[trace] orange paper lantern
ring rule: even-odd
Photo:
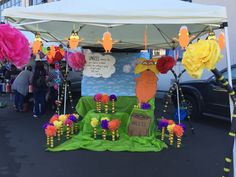
[[[225,46],[225,34],[222,32],[221,32],[218,37],[218,43],[220,47],[221,51],[224,50]]]

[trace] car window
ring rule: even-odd
[[[235,80],[236,80],[236,68],[232,68],[231,70],[232,74],[232,79]],[[228,74],[227,69],[226,71],[222,73],[225,78],[228,79]]]

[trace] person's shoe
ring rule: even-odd
[[[34,114],[33,117],[35,118],[39,117],[38,116]]]

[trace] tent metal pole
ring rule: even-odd
[[[232,81],[231,64],[230,52],[229,45],[229,37],[228,26],[225,26],[224,28],[225,34],[226,50],[227,65],[228,77],[228,81],[230,86],[233,87],[232,85]],[[233,177],[236,177],[236,158],[234,158],[236,154],[236,143],[234,140],[233,156]],[[229,96],[230,106],[230,114],[232,119],[233,109],[234,108],[232,100],[230,98]]]
[[[64,116],[66,114],[66,110],[67,98],[67,82],[65,83],[65,87],[64,100],[64,112],[63,110]],[[68,63],[66,63],[66,74],[67,76],[68,68]]]

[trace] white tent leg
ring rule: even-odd
[[[229,85],[233,88],[232,84],[232,80],[231,65],[230,51],[229,46],[229,38],[228,27],[226,27],[228,26],[224,27],[225,34],[226,50],[227,66],[228,75],[228,79]],[[234,172],[233,176],[236,177],[236,172],[235,174],[236,166],[236,158],[234,158],[236,154],[236,143],[234,140],[233,156],[233,172]],[[233,109],[234,108],[233,103],[230,97],[229,96],[230,106],[230,114],[232,119]]]

